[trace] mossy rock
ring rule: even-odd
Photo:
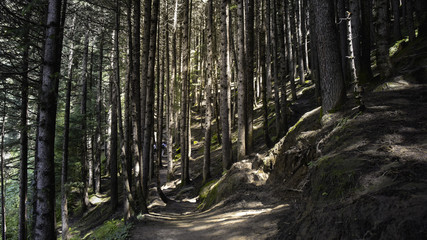
[[[252,169],[256,164],[249,161],[244,161],[239,162],[235,163],[219,180],[214,180],[206,184],[202,187],[199,195],[202,201],[198,208],[202,210],[208,209],[220,202],[231,196],[238,191],[248,185],[254,185],[256,186],[265,183],[269,175],[258,169]]]
[[[298,143],[298,139],[299,135],[303,132],[315,130],[321,128],[321,107],[318,107],[304,114],[299,120],[299,121],[290,128],[287,133],[270,151],[268,155],[264,160],[264,166],[274,166],[277,160],[276,159]]]

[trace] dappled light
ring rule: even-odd
[[[0,222],[2,239],[34,240],[111,239],[237,240],[288,239],[426,239],[427,232],[427,0],[202,0],[0,0]]]

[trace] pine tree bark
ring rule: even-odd
[[[162,167],[163,147],[163,127],[164,97],[165,63],[165,57],[166,53],[163,51],[162,62],[162,69],[158,78],[158,95],[157,93],[158,99],[157,103],[158,108],[157,112],[158,120],[158,128],[157,154],[156,175],[156,189],[158,194],[164,203],[168,203],[170,201],[163,192],[161,188],[160,171]],[[160,40],[160,32],[159,34],[159,42]],[[157,48],[160,49],[160,44]],[[159,70],[161,65],[158,65]],[[160,58],[160,55],[157,56]],[[159,25],[160,27],[160,22]]]
[[[153,0],[153,13],[151,17],[150,30],[149,54],[147,84],[147,99],[146,112],[145,125],[146,131],[144,131],[143,152],[143,163],[142,180],[141,178],[143,194],[145,199],[148,197],[149,166],[150,162],[151,140],[151,132],[154,128],[154,90],[155,74],[154,76],[155,66],[156,45],[157,33],[157,26],[159,7],[159,0]]]
[[[61,181],[61,208],[62,230],[62,239],[68,239],[69,237],[68,209],[68,198],[67,200],[68,192],[68,188],[67,184],[68,180],[69,141],[70,120],[71,100],[71,96],[73,76],[73,72],[74,64],[73,66],[74,56],[74,45],[72,41],[70,48],[70,54],[68,60],[67,86],[66,95],[65,105],[64,124],[64,131],[63,154],[62,164]],[[75,14],[73,21],[71,29],[75,30],[74,29],[76,18]]]
[[[128,47],[127,57],[128,61],[127,72],[127,80],[125,83],[124,118],[122,115],[121,104],[119,104],[118,114],[120,119],[119,124],[121,124],[124,119],[124,126],[119,127],[120,131],[121,143],[121,159],[123,178],[123,217],[126,224],[133,214],[133,210],[136,210],[136,207],[132,206],[131,208],[131,201],[135,204],[133,201],[132,192],[132,168],[131,143],[132,139],[131,132],[131,126],[132,124],[130,114],[131,114],[130,97],[130,84],[132,80],[132,69],[133,65],[132,52],[132,24],[131,20],[132,10],[132,0],[127,0],[127,15]],[[119,99],[121,95],[119,91],[118,95]],[[117,102],[121,103],[121,99]]]
[[[211,160],[210,158],[211,138],[212,116],[212,102],[211,104],[212,96],[212,81],[213,65],[213,51],[212,47],[213,37],[213,1],[209,0],[207,4],[207,42],[208,40],[207,49],[208,54],[207,59],[207,70],[205,86],[206,111],[205,112],[205,127],[204,125],[205,133],[204,153],[203,170],[203,183],[206,183],[211,176],[210,169],[210,164]]]
[[[5,240],[6,238],[6,232],[7,228],[6,223],[6,217],[5,196],[5,182],[4,171],[5,167],[4,146],[5,127],[6,121],[5,122],[6,117],[6,95],[7,97],[6,92],[4,95],[2,123],[1,138],[1,143],[0,156],[1,160],[0,167],[1,189],[1,221],[2,239]]]
[[[167,112],[168,110],[167,117],[167,163],[168,161],[167,170],[167,179],[171,181],[174,177],[173,170],[173,135],[175,127],[174,116],[174,99],[175,95],[174,86],[176,75],[176,28],[177,20],[178,4],[178,0],[176,0],[175,3],[174,17],[173,21],[172,44],[172,76],[170,76],[170,68],[169,70],[170,63],[169,54],[167,54],[166,63],[167,61]],[[166,52],[169,53],[169,29],[167,26],[166,31]]]
[[[278,75],[278,65],[279,67],[278,60],[278,55],[277,51],[278,41],[277,30],[276,26],[277,26],[276,8],[276,0],[273,0],[273,4],[272,8],[273,10],[271,27],[272,27],[271,35],[272,43],[272,49],[273,59],[272,74],[274,82],[274,93],[275,111],[276,117],[275,121],[276,133],[276,140],[279,140],[281,136],[282,130],[281,120],[282,118],[280,110],[280,97],[279,92],[280,92],[279,88],[280,88],[279,84]],[[292,76],[289,77],[292,78]]]
[[[221,113],[222,139],[222,162],[223,170],[226,170],[230,168],[232,163],[232,145],[230,135],[230,110],[229,106],[230,102],[230,98],[228,70],[228,55],[227,51],[228,47],[227,40],[228,42],[227,29],[227,16],[228,0],[223,0],[221,4],[221,61],[221,83],[220,81],[221,89],[221,105],[220,109]]]
[[[132,31],[132,0],[127,0],[127,19],[128,41],[128,60],[127,79],[125,87],[126,88],[125,93],[125,137],[124,135],[125,141],[126,161],[129,189],[132,189],[133,178],[132,171],[133,167],[132,166],[132,134],[131,101],[131,87],[133,68],[133,55],[132,51],[133,49],[132,36],[133,38]],[[131,194],[131,191],[129,190],[128,194]]]
[[[300,78],[300,83],[302,86],[305,82],[305,78],[304,59],[304,44],[302,32],[303,23],[302,22],[304,21],[303,17],[302,4],[302,0],[296,0],[295,4],[293,5],[297,5],[294,10],[296,12],[297,18],[297,26],[296,24],[297,32],[296,30],[297,36],[298,46],[297,51],[298,59],[297,57],[298,63],[298,67]]]
[[[38,123],[37,154],[37,159],[36,172],[37,170],[36,204],[35,239],[42,239],[47,240],[56,238],[55,229],[55,187],[54,164],[54,152],[55,132],[57,103],[58,83],[61,58],[61,45],[58,39],[60,35],[60,18],[61,0],[49,0],[48,5],[47,25],[44,47],[44,56],[42,76],[43,76],[39,99],[40,113],[39,111],[40,118]]]
[[[297,72],[297,58],[298,60],[296,48],[297,42],[296,35],[295,18],[295,14],[293,10],[292,1],[288,1],[285,12],[279,11],[284,13],[281,14],[286,14],[286,23],[285,21],[287,32],[286,36],[287,48],[287,58],[289,69],[289,78],[291,90],[292,99],[294,102],[297,98],[296,91],[296,87],[295,80]],[[281,19],[277,17],[276,24],[280,24]],[[281,39],[279,30],[277,30],[278,37]],[[281,6],[282,4],[277,3],[276,6]],[[277,46],[280,47],[280,45]],[[283,110],[283,105],[282,108]]]
[[[120,104],[118,101],[118,93],[120,85],[119,56],[119,41],[118,37],[120,24],[120,8],[118,0],[116,0],[115,19],[115,28],[113,32],[113,50],[112,54],[113,56],[112,63],[113,75],[110,79],[111,91],[112,89],[111,98],[111,110],[112,114],[111,131],[110,142],[111,140],[110,149],[110,154],[111,162],[110,169],[111,183],[110,187],[111,191],[111,206],[112,212],[116,211],[118,204],[118,181],[117,177],[118,149],[118,120],[118,104]]]
[[[122,166],[123,184],[123,217],[126,224],[130,218],[138,209],[138,208],[132,194],[132,149],[131,145],[132,139],[132,134],[131,103],[130,96],[133,67],[132,42],[132,25],[131,21],[132,17],[132,0],[127,0],[127,8],[128,52],[128,59],[127,80],[125,84],[125,96],[124,105],[125,109],[124,114],[124,120],[122,115],[120,82],[120,78],[116,78],[117,94],[118,109],[119,125],[121,151],[120,156]],[[117,50],[118,46],[116,46]]]
[[[260,35],[260,60],[262,71],[262,91],[263,113],[263,125],[264,141],[269,148],[272,144],[269,133],[269,127],[268,116],[269,112],[268,105],[269,100],[268,95],[268,89],[267,85],[271,78],[271,52],[270,48],[271,44],[270,31],[270,0],[263,0],[262,3],[266,8],[265,12],[266,12],[265,18],[262,16],[262,32]]]
[[[413,13],[414,15],[413,1],[411,0],[404,0],[406,3],[406,21],[407,29],[409,37],[409,41],[413,41],[415,38],[415,27]],[[388,9],[382,10],[386,7],[383,2],[385,0],[380,0],[377,4],[380,8],[379,7],[378,11],[385,11]],[[382,22],[382,21],[384,21],[379,19],[384,17],[382,15],[386,14],[387,16],[387,12],[383,13],[378,12],[378,20]],[[378,26],[384,28],[387,26]],[[380,29],[378,29],[380,35]]]
[[[181,137],[181,147],[182,175],[181,173],[182,186],[184,186],[190,182],[189,171],[188,141],[189,137],[188,134],[188,130],[189,102],[187,94],[189,90],[188,85],[189,80],[188,76],[189,56],[190,49],[189,48],[189,37],[188,39],[189,31],[189,0],[184,0],[183,5],[183,22],[182,45],[182,78],[181,76],[183,86],[182,91],[182,97],[181,101],[182,105],[181,110],[182,108]]]
[[[393,36],[395,41],[397,41],[401,39],[400,19],[400,8],[399,10],[400,4],[400,0],[391,0],[392,7],[393,13]]]
[[[99,62],[99,71],[97,91],[97,107],[96,112],[97,116],[96,139],[96,153],[94,165],[94,183],[93,187],[95,193],[99,193],[101,189],[101,156],[102,134],[103,130],[102,129],[102,104],[103,100],[102,95],[103,97],[102,86],[103,60],[103,32],[101,30],[100,36],[100,40],[99,55],[100,53]]]
[[[150,28],[152,9],[152,0],[144,0],[144,8],[143,31],[143,43],[141,61],[141,80],[140,84],[141,88],[140,92],[141,102],[140,106],[141,108],[141,141],[144,141],[145,131],[147,129],[145,125],[146,120],[147,108],[146,110],[147,102],[147,91],[148,87],[147,87],[149,79],[148,80],[149,62],[150,41],[151,33]],[[144,163],[140,163],[142,168]],[[143,153],[143,147],[141,151]],[[143,145],[145,143],[140,143]]]
[[[377,65],[380,72],[380,76],[385,79],[391,76],[391,64],[389,56],[388,27],[388,0],[376,0],[377,22]],[[410,2],[408,1],[407,5]]]
[[[285,39],[284,25],[285,7],[281,1],[277,1],[276,4],[278,11],[277,19],[276,20],[277,36],[278,40],[277,44],[278,48],[278,58],[279,56],[278,63],[279,63],[277,71],[278,71],[278,81],[280,92],[280,105],[281,117],[280,122],[282,130],[281,137],[286,133],[288,128],[287,123],[287,105],[286,76],[288,71],[287,67],[286,50],[284,39]],[[296,101],[296,91],[292,90],[291,86],[291,93],[292,91]],[[294,80],[292,75],[290,79],[292,85]],[[288,59],[288,61],[293,61],[292,59]]]
[[[132,83],[131,87],[132,91],[131,93],[132,111],[132,133],[133,137],[132,150],[135,163],[135,175],[137,176],[136,191],[139,196],[139,202],[144,213],[148,212],[146,206],[145,197],[142,193],[142,159],[141,138],[142,140],[141,131],[141,113],[140,78],[140,58],[141,60],[140,51],[140,19],[141,15],[140,10],[141,4],[140,0],[133,0],[134,18],[133,45],[133,64]]]
[[[359,75],[360,69],[360,53],[361,49],[360,42],[360,33],[361,29],[360,12],[360,5],[359,0],[349,0],[349,10],[351,14],[352,40],[354,59],[355,67],[357,76]]]
[[[90,203],[89,202],[88,189],[89,191],[88,178],[88,172],[87,149],[87,123],[86,119],[87,105],[87,78],[88,74],[87,71],[88,55],[89,35],[88,31],[85,35],[84,46],[83,60],[82,67],[82,84],[81,113],[82,117],[81,126],[82,135],[81,150],[81,162],[82,170],[81,177],[83,182],[82,197],[82,211],[85,212],[87,211]]]
[[[246,73],[245,77],[246,85],[246,106],[246,139],[246,153],[247,155],[253,152],[254,139],[253,132],[253,121],[254,92],[254,44],[255,40],[254,33],[254,0],[243,0],[246,1],[245,15],[244,18],[246,22],[245,23],[246,44],[245,59],[246,67],[245,65]]]
[[[309,6],[310,19],[309,17],[310,32],[310,36],[311,60],[312,68],[311,66],[312,71],[312,75],[313,81],[315,84],[315,95],[316,103],[321,106],[320,89],[320,76],[319,69],[317,43],[317,36],[315,24],[315,17],[314,10],[312,6],[312,2],[310,2],[308,8]]]
[[[344,0],[339,0],[336,5],[337,11],[338,22],[339,22],[338,26],[339,34],[339,41],[341,61],[341,66],[344,82],[347,86],[351,82],[350,78],[348,62],[348,51],[347,30],[346,25],[343,19],[346,18],[346,5],[345,7],[346,1]]]
[[[304,15],[303,22],[302,31],[304,46],[304,53],[305,59],[304,57],[305,70],[308,76],[309,74],[310,76],[311,72],[310,66],[311,63],[309,59],[310,58],[309,45],[309,36],[311,33],[309,29],[309,22],[310,16],[308,4],[308,0],[302,0],[302,12],[303,10],[305,17]]]
[[[371,80],[373,76],[371,66],[371,36],[370,38],[371,30],[372,8],[372,1],[361,1],[361,11],[362,15],[361,24],[361,46],[360,67],[359,78],[361,83],[366,83]]]
[[[238,44],[238,155],[237,157],[238,161],[243,160],[246,154],[246,138],[247,140],[246,131],[246,103],[247,105],[246,96],[246,86],[247,82],[246,80],[245,65],[244,36],[244,27],[243,4],[243,0],[237,0],[238,5],[237,12],[237,25],[238,31],[237,35],[238,41],[237,46]]]
[[[315,14],[316,31],[318,39],[318,55],[319,61],[320,79],[322,98],[322,107],[324,112],[338,109],[344,101],[345,91],[341,69],[341,63],[338,50],[335,45],[338,43],[338,34],[335,28],[334,5],[333,0],[315,0],[311,3]]]
[[[27,124],[28,100],[28,87],[29,81],[28,76],[29,54],[30,47],[29,44],[29,26],[25,26],[24,33],[23,42],[24,50],[22,58],[22,70],[21,93],[21,104],[20,123],[21,127],[20,138],[20,180],[19,182],[20,186],[19,197],[20,201],[19,208],[19,234],[18,239],[23,240],[27,239],[27,230],[26,226],[27,210],[26,211],[28,173],[27,174],[28,162],[28,128]],[[26,20],[30,19],[28,12],[25,16]]]

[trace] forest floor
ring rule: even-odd
[[[168,204],[163,203],[157,195],[154,183],[150,185],[149,214],[139,215],[130,232],[130,239],[333,239],[427,239],[427,46],[423,38],[405,47],[392,58],[394,66],[392,78],[382,82],[372,83],[364,95],[366,110],[361,114],[350,94],[342,111],[322,116],[320,108],[315,108],[313,88],[308,85],[300,88],[298,101],[291,106],[292,117],[289,123],[294,124],[285,136],[271,150],[266,147],[262,135],[262,120],[260,110],[256,111],[255,130],[255,152],[242,161],[234,164],[230,170],[223,174],[220,159],[220,146],[216,143],[212,148],[212,167],[213,181],[202,187],[201,174],[203,159],[203,133],[199,116],[194,116],[192,126],[193,149],[190,165],[191,184],[181,189],[179,177],[180,169],[179,161],[175,167],[177,180],[166,182],[166,169],[161,170],[162,189],[171,200]]]

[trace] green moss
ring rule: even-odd
[[[215,179],[213,180],[212,180],[203,185],[200,190],[199,195],[200,199],[203,200],[206,198],[210,190],[210,187],[216,183],[219,180]]]
[[[85,235],[85,239],[113,239],[117,240],[122,239],[127,239],[128,237],[129,231],[131,227],[131,224],[125,224],[123,220],[123,219],[119,220],[111,220],[106,222],[91,233],[89,233],[86,237]]]
[[[326,156],[311,164],[314,172],[312,182],[312,196],[316,199],[320,200],[333,199],[340,199],[355,191],[358,185],[357,181],[358,177],[357,169],[362,168],[363,162],[357,159],[345,158],[339,156]]]
[[[409,40],[409,38],[407,37],[398,41],[391,47],[390,46],[389,52],[389,56],[391,57],[395,55],[402,47],[402,44],[408,42]]]
[[[205,196],[203,199],[201,194],[201,197],[202,201],[200,205],[199,204],[198,209],[203,209],[201,210],[207,209],[215,204],[216,201],[218,196],[218,184],[215,184],[205,193],[202,194]]]

